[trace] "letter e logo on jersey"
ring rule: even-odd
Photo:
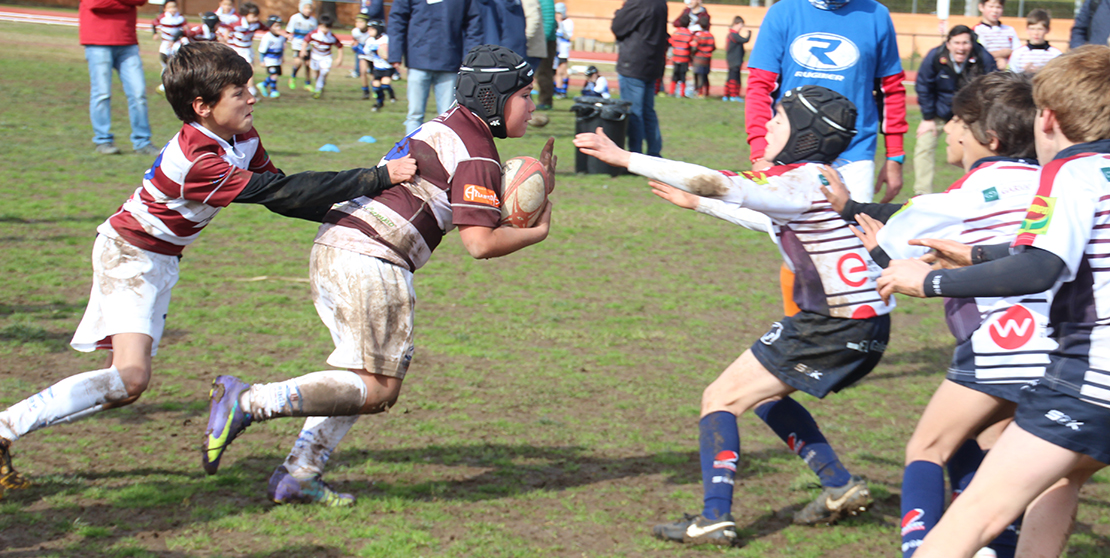
[[[1033,336],[1035,328],[1035,321],[1031,313],[1023,305],[1018,304],[1011,307],[989,326],[989,332],[992,340],[1001,348],[1007,350],[1015,350],[1025,345]]]
[[[866,262],[858,253],[850,252],[843,255],[837,262],[837,271],[840,278],[847,285],[853,287],[861,287],[867,280],[867,274],[868,268]]]
[[[1054,208],[1055,198],[1046,196],[1036,195],[1032,201],[1026,216],[1021,225],[1018,233],[1041,234],[1045,234],[1049,226]]]
[[[792,42],[789,49],[791,57],[800,65],[811,70],[822,71],[838,71],[846,69],[856,64],[860,57],[859,49],[854,43],[845,37],[829,33],[819,33],[802,34]]]

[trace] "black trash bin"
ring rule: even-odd
[[[631,102],[592,96],[575,97],[575,104],[569,109],[577,114],[575,133],[593,132],[600,126],[604,133],[619,146],[625,148],[627,125]],[[576,150],[575,169],[576,173],[620,175],[626,172],[624,168],[610,166],[594,157],[583,154],[580,150]]]

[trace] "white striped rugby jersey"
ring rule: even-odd
[[[787,265],[795,275],[794,288],[794,301],[802,310],[836,318],[864,319],[889,313],[894,308],[894,302],[884,303],[878,295],[875,282],[881,272],[859,240],[848,228],[848,224],[834,211],[820,190],[823,178],[820,174],[821,163],[803,163],[775,166],[765,170],[736,173],[721,171],[729,180],[728,189],[703,198],[697,210],[744,226],[753,221],[751,210],[770,217],[771,234]]]
[[[1013,242],[1023,218],[1036,191],[1040,168],[1036,162],[999,157],[988,157],[977,162],[972,169],[944,192],[914,197],[886,223],[877,236],[881,248],[893,259],[908,259],[923,256],[930,249],[907,244],[912,239],[928,238],[952,240],[969,245],[987,245]],[[945,309],[949,328],[959,343],[971,342],[972,359],[959,365],[971,367],[979,381],[994,383],[1026,382],[1043,376],[1049,352],[1057,346],[1051,335],[1048,317],[1051,291],[1012,297],[983,297],[946,300]]]
[[[342,44],[336,36],[331,31],[323,32],[318,30],[308,35],[307,39],[310,47],[311,57],[314,60],[320,60],[328,57],[332,55],[332,48],[342,48]]]
[[[253,172],[279,172],[269,159],[255,130],[234,137],[231,144],[194,122],[185,125],[165,146],[143,178],[142,184],[114,215],[98,227],[98,232],[114,238],[121,238],[139,248],[160,254],[179,255],[187,245],[194,241],[219,210],[232,202],[248,183]]]
[[[227,43],[231,46],[241,48],[251,48],[255,33],[261,29],[261,23],[257,21],[252,23],[248,22],[246,17],[244,16],[231,26],[231,33]]]
[[[1028,44],[1024,45],[1013,52],[1009,60],[1008,68],[1017,73],[1022,73],[1026,71],[1026,65],[1030,66],[1029,72],[1034,72],[1042,68],[1052,59],[1063,54],[1060,50],[1047,43],[1035,46]]]
[[[1021,44],[1015,29],[1009,25],[1001,24],[992,26],[981,22],[975,26],[974,31],[978,38],[978,42],[989,52],[992,52],[1005,49],[1015,50],[1019,48]]]
[[[360,197],[334,206],[326,216],[316,238],[316,243],[356,252],[379,258],[415,271],[424,265],[447,232],[460,225],[472,225],[493,228],[499,227],[502,172],[500,160],[488,125],[467,109],[456,104],[450,110],[420,127],[393,147],[380,164],[410,154],[416,159],[418,168],[414,179],[386,190],[374,197]]]
[[[185,17],[179,13],[178,14],[170,15],[163,12],[153,21],[152,25],[158,29],[161,41],[166,42],[172,42],[174,39],[174,33],[178,30],[184,29],[186,22]]]
[[[1043,167],[1037,192],[1019,231],[1015,246],[1030,246],[1048,251],[1061,258],[1066,266],[1054,289],[1050,318],[1059,347],[1052,353],[1053,363],[1041,381],[1050,388],[1094,404],[1110,407],[1110,139],[1067,148],[1070,157],[1063,153]]]

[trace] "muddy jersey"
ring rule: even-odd
[[[316,18],[311,16],[307,17],[298,12],[291,16],[289,22],[286,27],[286,31],[291,34],[290,45],[292,50],[299,53],[303,48],[309,34],[313,33],[317,29],[318,25]]]
[[[171,15],[164,12],[152,21],[152,27],[158,30],[161,41],[159,48],[160,54],[169,54],[174,41],[174,36],[177,31],[184,30],[186,23],[185,17],[180,14],[175,14]]]
[[[230,35],[228,41],[229,46],[249,49],[252,45],[255,33],[262,28],[261,23],[257,22],[249,23],[245,17],[241,17],[235,24],[230,27]]]
[[[877,237],[880,246],[893,259],[918,258],[929,251],[926,247],[908,245],[909,240],[921,238],[947,239],[970,245],[987,245],[1013,242],[1021,222],[1036,191],[1040,168],[1035,161],[990,157],[979,161],[972,169],[943,193],[916,196],[890,218]],[[946,299],[946,318],[950,330],[960,345],[952,367],[961,372],[973,373],[977,381],[988,383],[1028,382],[1043,376],[1049,352],[1057,346],[1050,334],[1049,317],[1050,291],[1023,296]]]
[[[360,197],[334,206],[326,216],[316,238],[316,243],[357,252],[382,259],[415,271],[425,264],[446,233],[461,224],[497,228],[501,218],[501,164],[489,127],[469,110],[456,104],[450,110],[422,126],[396,144],[383,159],[381,164],[411,154],[417,161],[417,173],[414,179],[391,188],[374,197]]]
[[[832,208],[820,190],[823,178],[820,173],[821,164],[807,163],[775,166],[765,170],[735,173],[632,153],[628,169],[633,173],[663,181],[703,197],[696,210],[745,226],[752,221],[751,209],[769,217],[770,232],[788,266],[795,273],[794,300],[802,310],[830,317],[864,319],[889,313],[895,305],[882,302],[875,283],[881,272],[859,240],[849,229],[847,224]]]
[[[1058,347],[1051,355],[1052,363],[1041,382],[1049,388],[1094,404],[1110,407],[1110,139],[1068,147],[1042,168],[1038,189],[1019,231],[1015,246],[1030,246],[1048,251],[1061,258],[1067,267],[1055,285],[1050,317]]]
[[[139,248],[164,255],[178,255],[193,241],[222,208],[231,203],[248,183],[253,172],[279,172],[270,161],[255,130],[234,137],[231,144],[199,125],[186,123],[163,149],[143,178],[142,184],[114,215],[98,227],[98,232],[113,238],[121,238]]]
[[[321,60],[332,56],[332,48],[342,48],[342,44],[336,36],[330,31],[325,32],[317,30],[309,35],[307,39],[310,49],[310,55],[312,60]]]

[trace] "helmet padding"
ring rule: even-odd
[[[526,60],[508,48],[495,45],[479,45],[470,50],[460,68],[456,83],[456,99],[459,104],[469,109],[489,125],[492,135],[498,138],[505,138],[507,133],[504,118],[504,108],[509,96],[533,82],[533,70]]]
[[[833,163],[847,147],[857,132],[856,128],[857,110],[853,103],[842,95],[824,87],[813,85],[806,85],[785,92],[780,105],[790,123],[790,136],[784,148],[775,158],[775,164],[788,164],[805,160]]]

